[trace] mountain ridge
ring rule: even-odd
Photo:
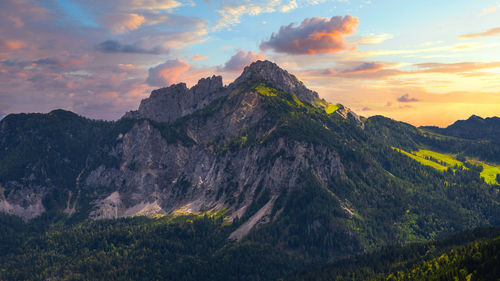
[[[445,128],[441,128],[433,126],[424,126],[420,128],[424,128],[423,129],[451,136],[458,137],[475,140],[480,139],[490,139],[497,142],[500,138],[500,118],[495,116],[483,118],[475,115],[471,115],[468,119],[464,120],[457,120],[452,124]]]
[[[276,65],[269,62],[259,62],[245,70],[245,78],[224,88],[219,78],[211,77],[200,82],[207,87],[187,87],[182,84],[172,85],[171,90],[156,92],[150,100],[170,95],[190,105],[192,95],[216,97],[209,103],[189,113],[180,110],[163,122],[140,116],[125,117],[113,122],[90,120],[65,111],[55,111],[48,114],[24,114],[7,116],[0,125],[0,184],[3,188],[0,206],[4,212],[20,216],[30,223],[42,222],[48,225],[55,221],[78,224],[89,220],[124,219],[136,216],[161,217],[223,215],[227,243],[268,245],[307,263],[347,257],[387,245],[427,240],[474,226],[498,224],[499,199],[496,186],[484,183],[475,168],[443,172],[424,166],[392,148],[396,147],[410,151],[426,145],[444,148],[449,146],[450,138],[434,137],[411,125],[383,117],[360,118],[343,106],[330,104],[306,90],[304,100],[294,92],[285,91],[293,86],[300,90],[302,84],[285,70],[278,70],[274,78],[264,79],[261,73],[275,69]],[[156,110],[166,110],[164,100],[159,101]],[[470,146],[471,140],[460,140],[460,145]],[[196,92],[202,88],[215,90],[211,93]],[[35,206],[43,206],[40,212],[32,212]]]

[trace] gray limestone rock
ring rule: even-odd
[[[142,100],[138,110],[125,113],[124,118],[141,119],[145,118],[160,122],[171,122],[204,107],[214,100],[227,94],[222,82],[222,76],[213,76],[206,78],[200,79],[198,84],[189,89],[187,88],[185,83],[174,84],[168,87],[152,91],[150,97]]]

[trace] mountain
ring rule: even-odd
[[[424,129],[445,135],[474,140],[485,139],[493,140],[498,142],[500,139],[500,118],[496,117],[485,118],[485,119],[475,115],[472,115],[469,119],[465,120],[459,120],[449,126],[445,128],[433,127],[421,127]]]
[[[428,240],[481,225],[500,225],[500,197],[495,177],[498,154],[492,152],[493,143],[449,136],[379,116],[363,118],[342,105],[328,103],[286,71],[269,61],[257,61],[246,68],[233,83],[223,87],[222,78],[215,76],[203,79],[189,89],[182,83],[154,91],[142,101],[137,111],[128,112],[119,120],[111,122],[90,120],[67,111],[56,110],[46,114],[11,114],[0,121],[0,212],[22,218],[23,224],[11,216],[0,216],[0,222],[3,226],[0,262],[18,275],[16,279],[65,278],[86,279],[91,272],[101,272],[104,278],[119,278],[116,274],[129,270],[142,279],[157,279],[166,274],[173,280],[200,280],[200,276],[212,280],[272,280],[298,269],[375,250],[388,245],[399,245]],[[36,259],[32,266],[19,271],[20,265],[30,263],[30,259]],[[124,260],[129,253],[133,258],[133,264]],[[224,271],[210,267],[211,263],[219,265]],[[93,260],[99,254],[106,263]],[[63,271],[64,264],[71,265],[71,270]],[[243,257],[253,257],[254,263]]]

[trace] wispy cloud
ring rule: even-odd
[[[257,3],[249,1],[235,2],[239,4],[231,3],[222,6],[220,10],[217,11],[219,18],[215,26],[215,30],[217,30],[239,23],[242,16],[247,15],[253,16],[258,15],[262,13],[270,13],[276,11],[277,6],[279,6],[281,1],[279,0],[273,0],[269,1],[265,1]]]
[[[379,56],[402,55],[412,55],[426,53],[432,53],[453,52],[471,50],[475,50],[483,48],[496,46],[500,44],[484,44],[477,42],[470,43],[466,43],[450,45],[424,48],[406,49],[391,49],[385,50],[363,51],[356,51],[349,54],[350,55],[343,58],[348,60],[352,59],[357,59],[365,57]]]
[[[75,0],[75,2],[80,3],[84,7],[95,7],[105,11],[109,10],[118,11],[124,11],[126,12],[142,10],[156,11],[169,10],[176,8],[182,5],[182,3],[178,1],[172,0],[108,0],[104,1],[98,0]]]
[[[483,10],[481,14],[482,15],[487,15],[495,12],[500,9],[500,4],[498,5],[493,6],[483,9]]]
[[[197,54],[196,54],[192,57],[191,58],[192,61],[205,60],[209,58],[209,56],[201,56]]]
[[[500,27],[496,27],[498,28],[493,28],[488,30],[484,32],[474,33],[463,35],[458,37],[458,39],[472,39],[481,37],[485,37],[496,36],[500,35]]]
[[[258,0],[256,1],[244,0],[242,1],[225,1],[221,7],[217,12],[219,14],[219,18],[216,23],[214,29],[219,30],[240,23],[242,17],[247,15],[252,16],[256,16],[261,14],[279,12],[286,13],[301,7],[317,5],[326,1],[322,0]]]
[[[379,44],[387,40],[394,38],[395,37],[391,34],[385,33],[377,34],[373,34],[373,33],[368,35],[362,36],[353,36],[349,41],[353,43],[353,44],[368,45],[374,45]]]
[[[297,8],[298,8],[298,5],[296,0],[292,0],[285,4],[281,5],[279,8],[281,12],[288,12]]]
[[[482,62],[461,62],[459,63],[423,63],[414,65],[421,69],[421,72],[430,73],[468,73],[472,71],[475,71],[483,69],[496,68],[500,68],[500,62],[490,62],[486,63]]]

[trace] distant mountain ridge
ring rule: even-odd
[[[491,117],[483,118],[473,115],[466,120],[459,120],[445,128],[441,128],[432,126],[423,126],[422,128],[427,130],[446,135],[474,140],[483,139],[490,139],[495,141],[500,142],[500,117]]]

